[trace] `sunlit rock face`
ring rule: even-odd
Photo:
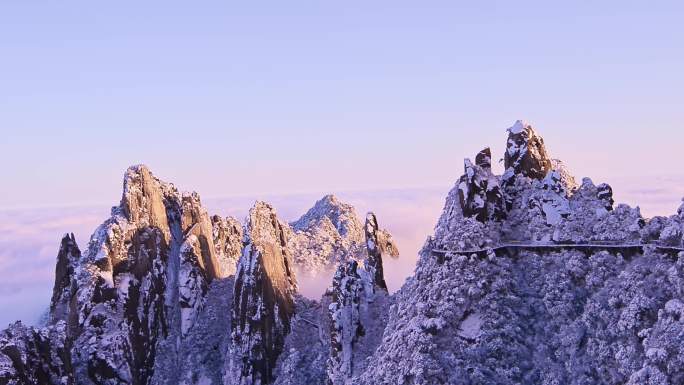
[[[213,228],[212,232],[215,250],[215,254],[219,267],[219,272],[222,277],[227,277],[235,274],[237,266],[237,262],[242,253],[243,242],[243,230],[242,226],[238,220],[232,217],[223,218],[215,214],[211,219]]]
[[[236,384],[267,384],[273,382],[276,361],[282,352],[286,337],[290,331],[290,323],[295,311],[296,280],[287,244],[286,225],[278,220],[274,209],[266,203],[258,202],[250,211],[246,234],[248,238],[244,252],[239,261],[235,280],[232,333],[232,348],[228,376]]]
[[[504,163],[506,170],[510,169],[515,174],[520,174],[535,179],[541,179],[545,177],[547,173],[551,168],[551,161],[546,151],[543,139],[536,133],[532,126],[522,121],[518,120],[513,126],[508,129],[508,137],[506,151],[504,157]]]

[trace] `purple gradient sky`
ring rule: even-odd
[[[0,208],[106,204],[118,199],[120,175],[129,164],[146,163],[159,175],[202,192],[205,197],[418,187],[447,187],[461,168],[461,161],[489,142],[497,155],[503,151],[504,129],[520,118],[530,120],[544,136],[554,156],[564,160],[577,175],[591,175],[600,181],[630,175],[682,176],[684,60],[684,2],[554,2],[368,1],[358,2],[251,2],[247,5],[220,1],[91,2],[86,0],[51,2],[5,1],[0,3],[0,182]]]
[[[677,1],[535,2],[387,1],[230,3],[221,1],[92,2],[83,0],[54,2],[0,1],[0,272],[0,325],[18,318],[33,322],[49,300],[59,239],[64,231],[74,231],[82,247],[95,226],[107,217],[108,207],[120,201],[122,172],[131,164],[147,163],[160,178],[199,192],[213,212],[243,216],[255,198],[272,200],[286,219],[295,219],[325,193],[334,192],[360,209],[377,211],[381,224],[396,234],[403,257],[389,264],[389,283],[395,290],[412,271],[418,248],[435,223],[448,189],[462,172],[462,160],[489,144],[495,155],[503,155],[506,128],[517,119],[528,119],[543,135],[552,156],[564,160],[574,175],[612,184],[617,201],[640,205],[645,216],[673,213],[684,193],[683,151],[684,91],[684,4]]]

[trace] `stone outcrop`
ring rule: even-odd
[[[296,280],[287,244],[286,225],[278,220],[274,209],[266,203],[257,202],[250,212],[246,231],[247,243],[238,264],[238,269],[235,279],[232,332],[231,362],[228,375],[237,384],[268,384],[274,380],[273,374],[276,362],[283,349],[285,338],[290,331],[290,322],[295,310],[294,297],[296,290]]]
[[[464,216],[474,218],[483,223],[492,220],[500,220],[506,217],[506,207],[502,189],[500,185],[499,180],[491,171],[491,154],[489,148],[486,148],[476,155],[476,164],[474,164],[468,159],[464,159],[464,175],[459,179],[458,186],[458,193],[460,205]]]
[[[383,252],[387,250],[396,250],[396,245],[389,243],[387,239],[380,235],[380,230],[374,213],[368,213],[366,218],[365,231],[367,250],[367,258],[365,262],[365,267],[369,273],[374,287],[387,291],[387,286],[384,278],[384,274],[382,256]]]
[[[352,357],[355,346],[361,337],[365,336],[365,330],[361,319],[362,303],[365,298],[365,284],[358,272],[358,263],[354,260],[339,266],[333,279],[332,288],[332,301],[329,308],[331,331],[330,355],[327,367],[328,385],[345,384],[346,380],[352,377],[354,373],[354,361]]]
[[[179,295],[179,303],[181,315],[181,335],[185,336],[197,320],[197,318],[201,312],[210,281],[208,274],[201,266],[200,260],[202,253],[202,247],[198,237],[194,235],[190,235],[180,248],[180,267],[178,275]]]
[[[232,217],[223,218],[217,215],[211,217],[213,228],[213,238],[216,258],[218,262],[220,275],[224,278],[235,274],[237,267],[237,262],[242,253],[243,228],[239,221]]]
[[[0,333],[0,384],[21,385],[34,385],[38,384],[53,385],[72,385],[77,383],[72,374],[71,365],[70,347],[66,331],[66,324],[61,321],[53,325],[43,328],[28,327],[19,322],[14,323],[7,329]]]
[[[376,218],[373,213],[368,213],[366,220],[366,236],[368,257],[362,268],[354,260],[340,264],[333,278],[332,288],[330,290],[331,302],[328,308],[330,331],[330,350],[327,366],[327,385],[341,385],[353,383],[353,378],[364,371],[366,364],[366,360],[380,343],[382,332],[385,326],[389,309],[387,288],[384,277],[382,259],[383,255],[399,254],[395,244],[386,238],[382,230],[379,230]]]
[[[504,158],[505,168],[515,175],[521,175],[535,179],[543,179],[552,166],[551,161],[546,151],[543,139],[535,131],[532,126],[522,121],[518,120],[513,126],[508,129],[508,134],[507,147]]]
[[[75,269],[81,257],[81,254],[73,234],[65,234],[61,242],[57,258],[55,277],[55,282],[53,288],[53,292],[50,304],[50,321],[55,322],[58,320],[67,320],[67,315],[74,309],[70,309],[73,303],[74,294],[77,290],[77,284],[75,280]],[[71,324],[76,320],[70,320]]]

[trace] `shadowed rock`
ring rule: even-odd
[[[55,324],[41,329],[26,326],[19,322],[14,323],[0,333],[0,384],[19,385],[72,385],[77,383],[72,374],[69,340],[66,331],[66,325],[62,320]]]
[[[613,197],[613,192],[611,186],[606,183],[603,183],[597,186],[597,195],[598,199],[604,203],[604,207],[609,211],[613,210],[613,206],[614,202]]]
[[[477,154],[475,166],[469,159],[464,159],[464,175],[459,179],[458,188],[458,195],[461,208],[465,217],[472,217],[483,223],[489,220],[500,220],[506,217],[506,206],[503,192],[497,177],[492,174],[491,169],[491,161],[489,148],[486,148]]]
[[[505,168],[511,170],[513,174],[518,174],[535,179],[543,179],[552,166],[551,161],[546,151],[542,137],[535,132],[531,125],[519,120],[513,126],[508,129],[508,134],[507,147],[504,159]]]
[[[77,289],[74,274],[76,266],[81,257],[81,253],[75,240],[73,233],[71,234],[65,234],[61,241],[60,249],[57,258],[55,277],[50,307],[50,322],[53,323],[59,320],[68,321],[68,316],[73,297]]]
[[[491,151],[489,147],[486,147],[486,148],[482,150],[477,154],[475,159],[476,161],[475,163],[477,166],[487,170],[491,170]]]

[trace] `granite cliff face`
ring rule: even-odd
[[[285,338],[290,331],[290,323],[295,311],[296,278],[293,271],[290,253],[287,247],[287,236],[283,225],[277,218],[274,209],[266,203],[258,202],[250,211],[247,232],[248,241],[239,263],[235,281],[232,338],[232,360],[228,376],[237,384],[266,384],[274,381],[273,374],[277,358],[282,352]]]

